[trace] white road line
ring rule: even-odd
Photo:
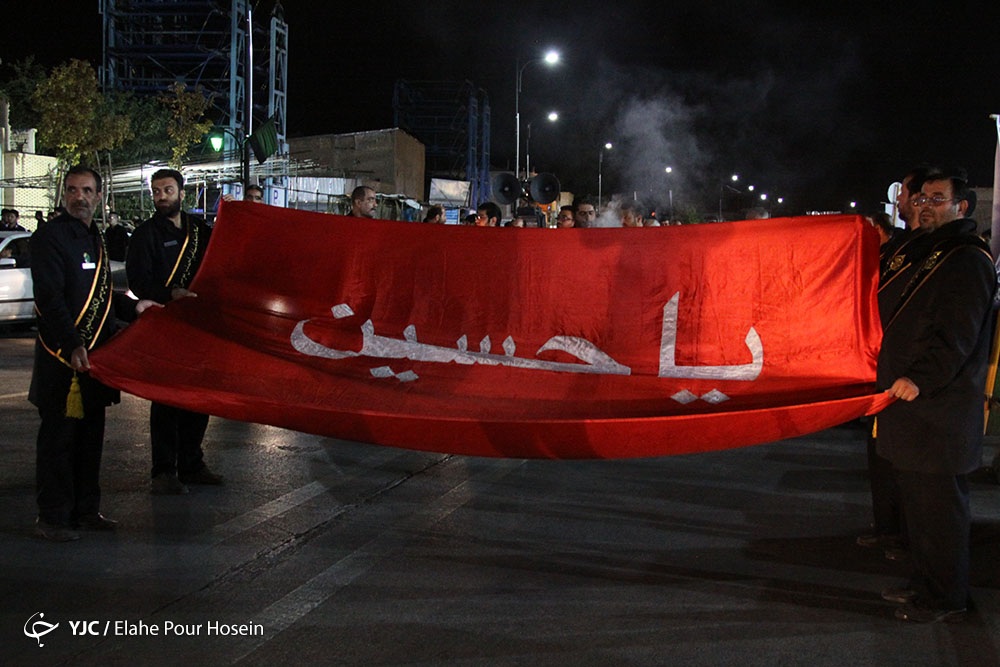
[[[212,542],[217,543],[248,530],[281,514],[311,499],[328,491],[329,487],[324,483],[316,481],[303,486],[252,510],[214,527],[211,532],[213,538]]]
[[[0,400],[20,398],[28,398],[28,392],[24,391],[26,392],[22,392],[10,394],[0,395]]]
[[[329,491],[335,485],[318,481],[314,481],[214,527],[210,532],[210,544],[218,544],[225,540],[255,527]],[[389,449],[384,449],[364,458],[354,464],[360,468],[368,468],[409,454],[409,452]],[[331,517],[341,512],[344,505],[340,503],[331,504],[326,507],[325,516]]]
[[[238,662],[312,611],[338,592],[388,558],[406,544],[416,529],[433,525],[464,505],[480,493],[484,485],[495,483],[521,466],[522,460],[492,460],[492,468],[486,475],[462,481],[416,512],[397,523],[390,525],[376,537],[337,561],[327,569],[276,601],[254,616],[254,621],[264,626],[264,636],[255,638],[248,644],[240,644],[244,651],[230,662]]]

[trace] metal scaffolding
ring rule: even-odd
[[[459,82],[398,80],[395,85],[393,101],[395,125],[413,135],[425,145],[428,176],[463,179],[471,182],[470,203],[474,205],[489,198],[490,122],[490,108],[487,93],[467,81]]]
[[[178,80],[192,87],[201,86],[213,99],[213,119],[221,130],[225,128],[224,155],[240,155],[243,143],[254,127],[273,117],[279,141],[278,155],[287,156],[286,130],[288,31],[280,1],[272,2],[271,12],[259,12],[256,18],[247,0],[99,0],[103,23],[104,54],[101,78],[104,89],[121,89],[142,95],[162,92]],[[270,176],[270,185],[281,188],[287,173]]]

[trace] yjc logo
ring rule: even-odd
[[[34,638],[38,641],[39,647],[45,646],[41,641],[41,638],[58,627],[59,623],[53,624],[43,621],[44,613],[38,612],[28,619],[24,627],[24,632],[26,636]],[[33,620],[37,616],[39,620]]]

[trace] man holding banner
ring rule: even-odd
[[[81,538],[76,529],[113,531],[118,523],[100,514],[99,474],[103,445],[106,406],[120,401],[120,393],[90,376],[90,353],[110,339],[115,330],[115,317],[130,320],[154,303],[148,301],[136,302],[112,291],[110,266],[102,234],[92,219],[101,201],[102,179],[96,171],[84,166],[71,167],[64,178],[65,212],[38,229],[31,238],[31,269],[38,328],[29,398],[38,409],[41,420],[37,439],[36,482],[38,513],[35,534],[52,542],[67,542]]]
[[[967,475],[980,465],[983,429],[983,392],[987,367],[991,306],[996,286],[996,273],[988,247],[975,233],[975,221],[964,217],[968,207],[968,188],[964,173],[931,175],[914,201],[923,233],[908,244],[903,261],[893,262],[883,275],[881,289],[894,282],[900,292],[890,312],[883,313],[884,335],[878,361],[878,386],[899,399],[877,416],[877,445],[879,455],[889,460],[897,472],[902,505],[915,573],[906,586],[882,591],[883,598],[904,604],[895,613],[898,619],[920,622],[957,621],[964,619],[968,596],[970,514]]]
[[[151,177],[151,188],[156,214],[137,228],[130,242],[126,267],[130,289],[141,298],[151,298],[162,303],[181,298],[197,296],[188,289],[199,268],[209,241],[210,230],[202,219],[181,211],[184,177],[176,170],[160,169]],[[221,485],[223,478],[211,472],[204,463],[201,445],[209,416],[153,401],[150,411],[150,435],[152,454],[152,475],[151,492],[156,495],[177,495],[187,493],[186,483]]]

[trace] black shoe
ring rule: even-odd
[[[115,531],[118,525],[118,521],[110,519],[99,513],[91,515],[86,515],[79,517],[75,523],[75,527],[85,530],[98,531]]]
[[[857,537],[856,543],[860,546],[868,548],[897,548],[904,545],[902,536],[898,534],[868,534]]]
[[[178,479],[185,484],[215,485],[220,486],[224,485],[224,481],[223,477],[212,472],[207,467],[204,467],[192,473],[179,474]]]
[[[913,602],[917,596],[917,592],[912,589],[904,587],[898,588],[888,588],[881,591],[881,597],[887,601],[899,603],[904,605]]]
[[[44,522],[40,519],[36,519],[35,531],[35,535],[44,539],[54,542],[65,542],[79,540],[80,536],[79,533],[66,526],[51,524]]]
[[[920,623],[930,623],[941,622],[954,623],[964,621],[967,613],[967,608],[953,609],[938,609],[925,606],[916,601],[905,604],[895,610],[895,617],[900,620],[905,620]]]
[[[171,473],[160,473],[152,478],[151,483],[151,494],[156,495],[182,495],[188,493],[188,488],[178,480],[177,476]]]

